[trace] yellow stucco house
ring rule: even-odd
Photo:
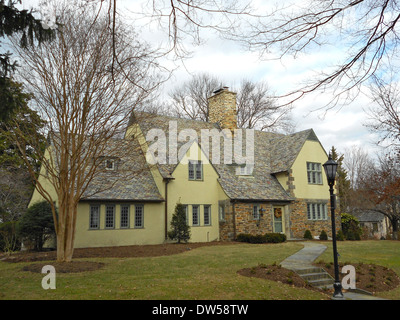
[[[323,229],[330,235],[330,217],[328,184],[322,165],[327,161],[327,154],[312,129],[288,135],[236,128],[236,94],[225,88],[216,91],[209,99],[209,122],[191,120],[138,112],[133,113],[124,138],[113,142],[121,145],[121,156],[110,158],[105,154],[107,174],[95,180],[79,203],[74,247],[90,247],[159,244],[166,242],[171,219],[178,201],[185,205],[188,223],[191,228],[191,242],[227,241],[235,239],[239,233],[263,234],[270,232],[285,233],[288,239],[302,238],[307,228],[317,237]],[[118,172],[125,165],[134,170],[140,168],[131,180],[118,181]],[[36,190],[32,197],[31,204],[42,199]],[[126,148],[134,143],[138,148]]]

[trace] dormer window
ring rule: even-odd
[[[105,159],[105,169],[111,171],[115,170],[115,160],[111,159],[107,159],[106,161]]]
[[[251,176],[253,173],[254,166],[252,165],[246,165],[244,166],[240,166],[236,168],[236,175],[243,176]]]

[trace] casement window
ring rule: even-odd
[[[144,226],[144,206],[142,205],[135,205],[135,216],[134,227],[137,228],[143,228]]]
[[[98,205],[91,205],[90,208],[89,227],[89,229],[99,229],[100,225],[100,206]]]
[[[129,208],[131,207],[128,205],[121,205],[120,208],[120,228],[129,228],[130,222],[129,224],[130,213],[129,215],[130,211]]]
[[[308,183],[311,184],[322,184],[322,167],[320,163],[307,162],[307,173]]]
[[[246,165],[244,166],[240,166],[236,168],[236,175],[245,176],[249,176],[253,174],[254,165]]]
[[[106,205],[105,220],[105,228],[108,229],[113,229],[115,226],[115,206],[113,205]]]
[[[115,160],[110,159],[106,159],[108,160],[105,160],[105,169],[110,171],[115,170]]]
[[[327,210],[327,206],[326,204],[316,203],[308,203],[307,206],[307,216],[308,220],[326,220],[328,219]]]
[[[207,226],[211,225],[211,206],[209,205],[204,205],[204,225],[208,225]]]
[[[223,222],[224,220],[225,222],[225,207],[223,205],[219,205],[219,221]]]
[[[258,220],[259,220],[260,216],[259,207],[259,205],[253,205],[253,209],[252,216],[253,214],[253,219]]]
[[[192,225],[195,226],[199,226],[200,224],[200,215],[199,217],[200,211],[200,206],[198,205],[192,205]]]
[[[203,178],[203,172],[202,161],[198,160],[189,160],[188,165],[188,174],[189,180],[202,180]]]

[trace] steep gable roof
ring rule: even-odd
[[[116,166],[116,170],[101,170],[92,180],[82,198],[82,201],[110,200],[117,201],[140,201],[159,202],[164,201],[157,187],[144,156],[137,141],[121,139],[113,139],[108,142],[113,150],[118,150],[118,153],[113,152],[113,159],[117,162]],[[104,159],[108,158],[107,152],[104,152]]]
[[[220,163],[211,163],[214,167],[219,175],[219,181],[221,186],[227,195],[232,199],[261,201],[264,200],[289,201],[293,199],[282,187],[273,174],[279,172],[286,171],[290,169],[306,140],[316,138],[314,131],[311,129],[288,135],[258,131],[254,130],[254,167],[252,176],[238,176],[236,173],[237,165],[233,164],[224,164],[223,157],[223,153],[224,147],[222,142],[220,151],[221,159]],[[169,146],[169,121],[176,121],[176,129],[178,133],[184,129],[193,129],[197,134],[198,139],[197,141],[202,148],[201,133],[201,129],[219,129],[217,125],[202,121],[192,120],[139,112],[133,115],[130,124],[137,123],[140,127],[145,137],[150,129],[160,129],[166,134],[167,150]],[[170,177],[173,172],[176,164],[158,164],[159,172],[164,178]],[[245,142],[246,131],[242,128],[243,142]],[[187,142],[178,142],[177,150]],[[211,162],[212,156],[210,147],[208,158]],[[243,143],[242,150],[246,149],[245,143]]]

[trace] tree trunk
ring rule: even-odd
[[[73,256],[74,246],[75,226],[77,210],[77,203],[75,204],[73,200],[69,199],[64,202],[60,201],[59,206],[59,226],[57,234],[57,262],[71,262]]]
[[[394,240],[398,240],[398,217],[392,217],[394,218],[390,219],[392,226],[392,239]]]

